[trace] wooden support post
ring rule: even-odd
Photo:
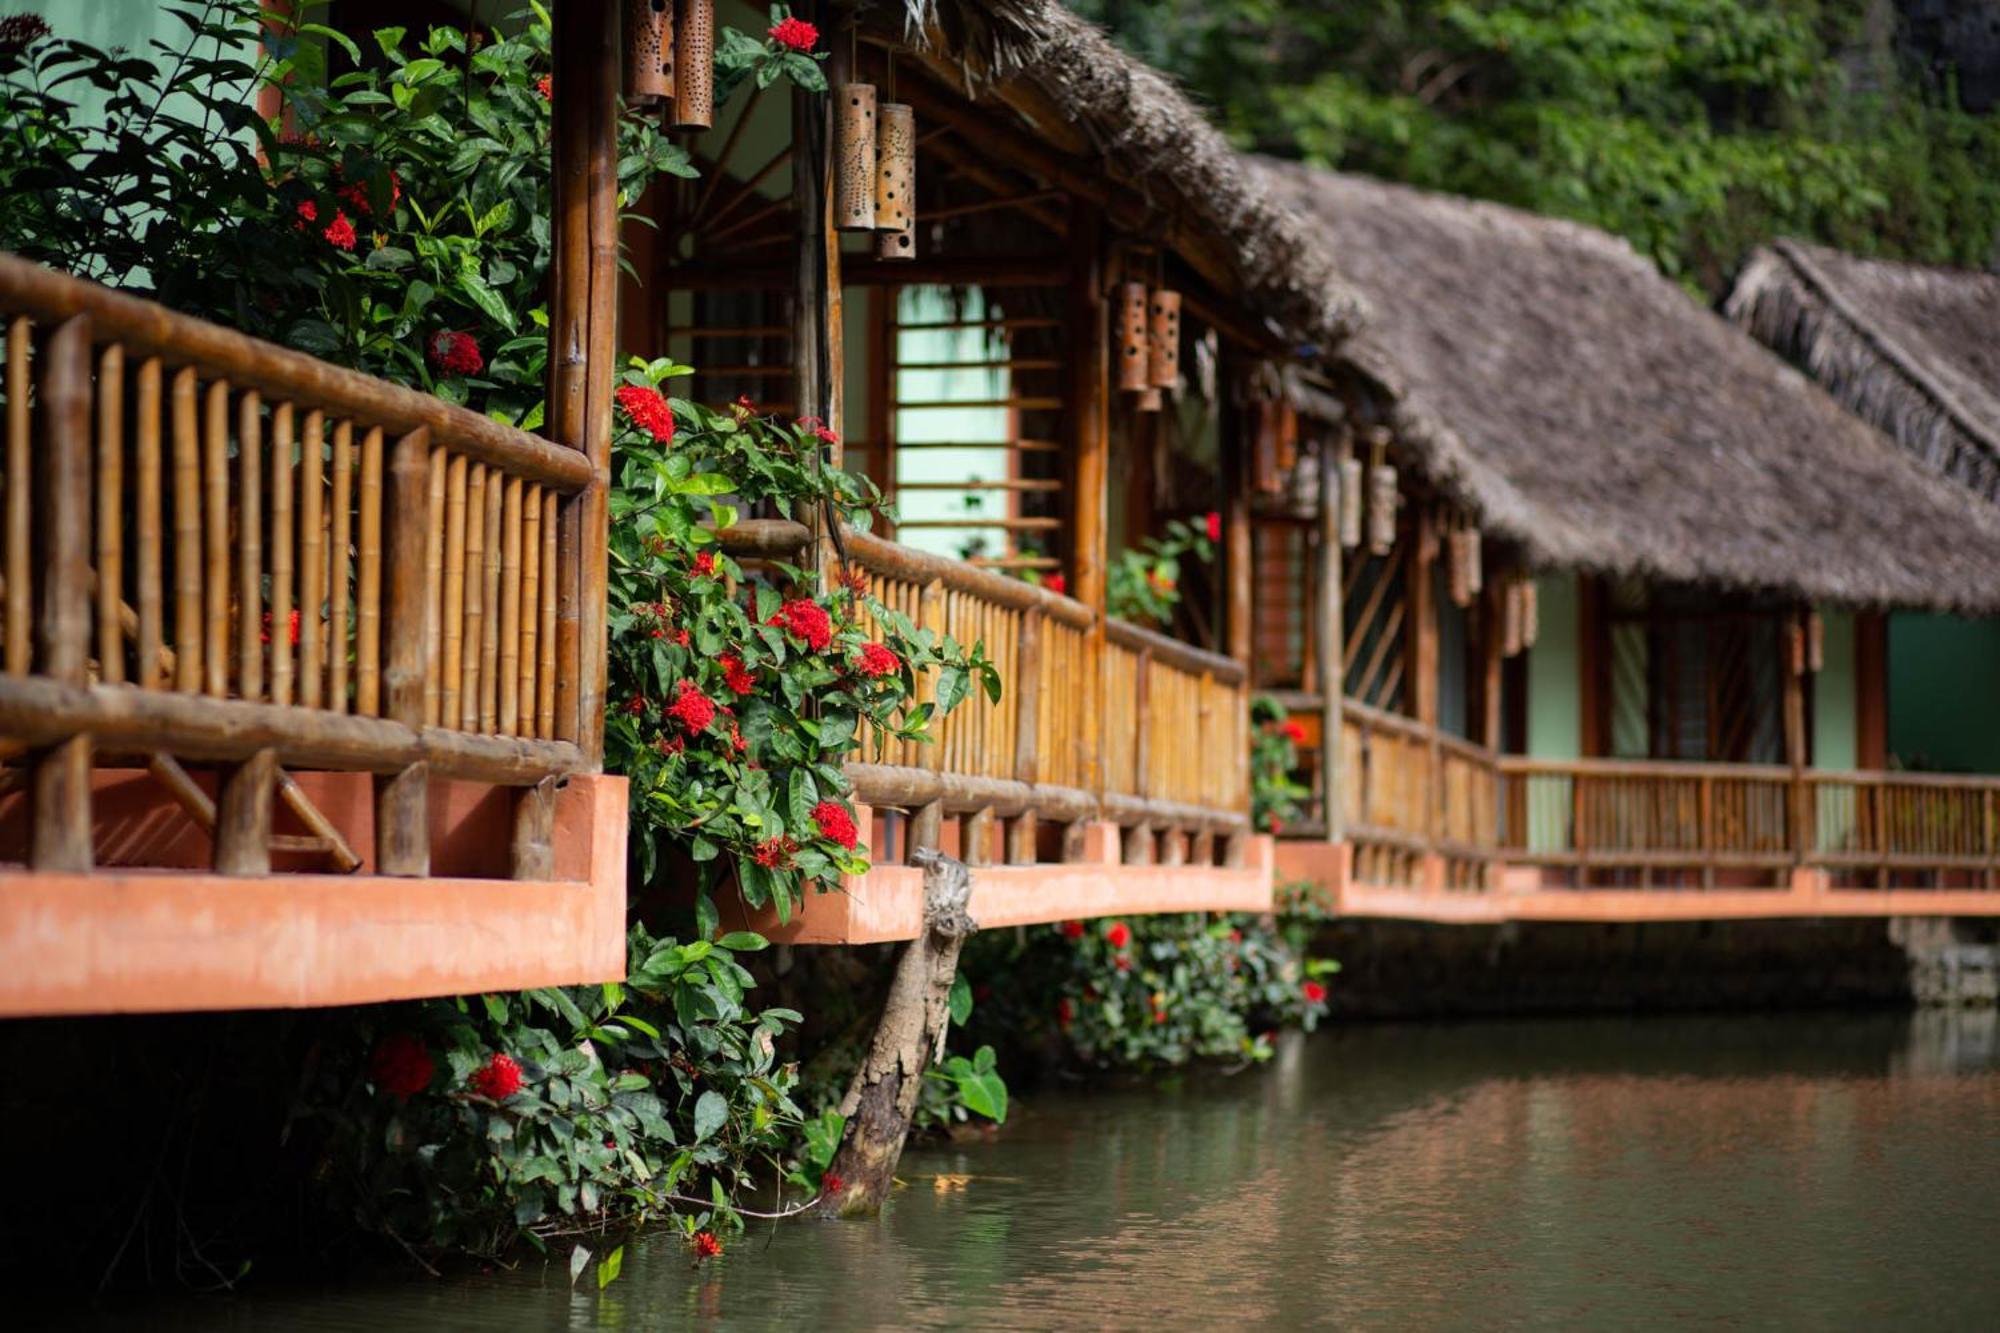
[[[1167,827],[1160,839],[1160,865],[1177,866],[1187,863],[1188,838],[1185,830],[1177,825]]]
[[[1220,407],[1225,496],[1222,511],[1224,527],[1222,544],[1226,597],[1226,650],[1228,655],[1249,669],[1253,654],[1253,590],[1254,578],[1250,500],[1252,489],[1252,442],[1247,436],[1255,427],[1242,410],[1242,397],[1247,388],[1233,366]]]
[[[1103,791],[1102,715],[1108,665],[1104,639],[1108,584],[1110,337],[1109,312],[1105,289],[1103,220],[1100,209],[1078,200],[1072,204],[1067,309],[1069,357],[1068,412],[1072,466],[1072,594],[1098,616],[1087,641],[1084,677],[1085,697],[1079,701],[1091,791]]]
[[[1133,691],[1134,793],[1142,797],[1154,795],[1149,777],[1152,760],[1152,742],[1153,720],[1150,704],[1152,650],[1142,646],[1137,655]]]
[[[1792,849],[1796,864],[1804,865],[1812,845],[1808,784],[1805,779],[1808,746],[1805,728],[1804,692],[1807,670],[1805,612],[1787,614],[1783,624],[1785,647],[1783,687],[1783,721],[1787,763],[1791,771],[1789,798]]]
[[[1156,862],[1154,829],[1148,824],[1142,823],[1127,827],[1123,832],[1123,864],[1130,866],[1150,866]]]
[[[391,457],[384,508],[388,530],[388,655],[383,672],[385,717],[412,727],[424,726],[424,689],[430,666],[430,640],[427,628],[427,564],[430,472],[428,431],[421,429],[398,438]],[[422,876],[429,872],[428,767],[419,761],[396,774],[376,778],[376,859],[378,874]]]
[[[1888,767],[1887,724],[1887,619],[1881,612],[1856,612],[1854,619],[1854,671],[1857,720],[1856,755],[1858,766],[1865,771],[1881,771]]]
[[[1034,865],[1037,861],[1038,821],[1034,812],[1030,810],[1008,820],[1006,830],[1006,863],[1012,865]]]
[[[1343,776],[1341,772],[1342,701],[1344,694],[1345,661],[1342,547],[1340,537],[1341,471],[1331,443],[1323,447],[1320,474],[1315,633],[1322,712],[1320,767],[1325,835],[1328,842],[1339,843],[1344,836]]]
[[[273,799],[278,773],[277,751],[265,747],[227,772],[222,783],[215,832],[215,868],[218,874],[256,876],[269,874]]]
[[[1438,611],[1434,594],[1434,569],[1439,543],[1433,511],[1427,505],[1417,511],[1406,563],[1406,596],[1410,692],[1415,720],[1427,730],[1424,784],[1422,833],[1433,844],[1441,830],[1441,749],[1437,734],[1439,673]]]
[[[55,327],[45,342],[36,388],[35,513],[41,536],[35,673],[69,686],[87,686],[91,613],[89,557],[91,440],[91,325],[88,316],[76,316]],[[56,742],[32,762],[30,865],[40,871],[87,873],[92,867],[91,738],[85,733]]]
[[[977,811],[965,817],[961,824],[961,858],[968,867],[982,867],[992,863],[992,845],[996,820],[991,808]]]
[[[938,851],[941,842],[943,810],[941,802],[933,801],[919,806],[912,812],[906,851],[906,861],[913,863],[917,852],[924,850]]]
[[[1195,865],[1213,866],[1215,853],[1213,831],[1205,828],[1193,834],[1190,852],[1190,859]]]
[[[532,786],[519,789],[514,794],[511,861],[512,877],[517,880],[546,881],[554,879],[553,831],[557,783],[553,777]]]

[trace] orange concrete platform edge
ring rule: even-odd
[[[1493,924],[1512,921],[1593,923],[1908,916],[2000,916],[2000,892],[1969,889],[1919,890],[1857,890],[1832,888],[1825,870],[1794,870],[1788,887],[1775,889],[1586,889],[1544,888],[1537,867],[1496,866],[1494,891],[1482,892],[1355,882],[1350,843],[1280,842],[1275,853],[1277,881],[1311,883],[1324,906],[1335,915],[1457,924]],[[1442,876],[1426,875],[1436,884]]]
[[[1273,903],[1273,839],[1259,834],[1248,839],[1242,867],[1187,865],[1123,865],[1116,863],[1117,828],[1108,824],[1092,829],[1087,841],[1093,859],[1031,866],[974,866],[970,912],[982,929],[1092,918],[1201,911],[1268,911]],[[840,890],[813,894],[789,922],[780,924],[773,913],[723,909],[724,929],[752,928],[776,943],[811,945],[882,943],[915,938],[922,923],[922,871],[913,867],[888,864],[851,879]]]
[[[538,882],[472,878],[413,879],[371,875],[293,874],[241,878],[180,870],[106,869],[82,876],[0,871],[0,1016],[326,1006],[620,979],[625,971],[627,788],[623,777],[579,775],[557,796],[555,881]],[[505,846],[505,827],[485,832]]]

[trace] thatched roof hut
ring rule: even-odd
[[[1873,260],[1788,240],[1753,253],[1724,308],[1728,315],[1762,341],[1804,367],[1857,415],[1881,428],[1923,463],[1990,499],[2000,500],[2000,275]]]
[[[1344,275],[1360,287],[1373,313],[1343,355],[1387,396],[1394,425],[1430,482],[1476,512],[1487,531],[1518,544],[1532,564],[1854,606],[1902,606],[1973,612],[2000,610],[2000,510],[1931,474],[1764,347],[1691,299],[1619,239],[1586,226],[1347,175],[1266,161],[1258,168],[1273,196],[1309,213],[1323,228]]]
[[[1070,182],[1106,188],[1116,198],[1110,219],[1137,235],[1158,237],[1191,254],[1197,266],[1257,315],[1273,338],[1330,349],[1354,329],[1363,305],[1303,220],[1274,202],[1245,160],[1170,79],[1116,47],[1105,33],[1055,0],[874,0],[859,13],[862,24],[879,34],[917,47],[929,73],[1047,147],[1051,172],[1075,173]]]

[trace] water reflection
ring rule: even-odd
[[[1563,1021],[1344,1029],[1286,1045],[1270,1070],[1158,1092],[1035,1096],[996,1141],[910,1152],[907,1182],[882,1224],[803,1224],[739,1239],[723,1262],[697,1270],[669,1237],[629,1249],[623,1278],[608,1291],[572,1294],[557,1267],[447,1285],[403,1283],[319,1294],[291,1293],[149,1314],[156,1327],[648,1329],[685,1324],[736,1328],[1293,1326],[1392,1327],[1592,1326],[1983,1327],[2000,1304],[2000,1054],[1993,1013]]]

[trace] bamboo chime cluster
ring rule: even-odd
[[[705,130],[712,126],[714,107],[713,63],[715,40],[714,0],[625,0],[624,72],[626,101],[632,106],[659,109],[669,127],[678,130]]]
[[[874,233],[878,259],[908,260],[915,259],[915,211],[916,137],[913,107],[893,101],[878,102],[876,87],[865,83],[845,83],[835,90],[835,148],[834,223],[839,231]]]
[[[1529,574],[1517,571],[1508,575],[1500,590],[1501,650],[1503,657],[1513,657],[1533,647],[1538,637],[1539,615],[1537,586]]]
[[[1178,387],[1180,379],[1180,337],[1182,297],[1179,292],[1139,281],[1125,281],[1119,288],[1119,319],[1118,380],[1120,389],[1135,395],[1135,406],[1142,412],[1159,412],[1164,404],[1164,391]]]

